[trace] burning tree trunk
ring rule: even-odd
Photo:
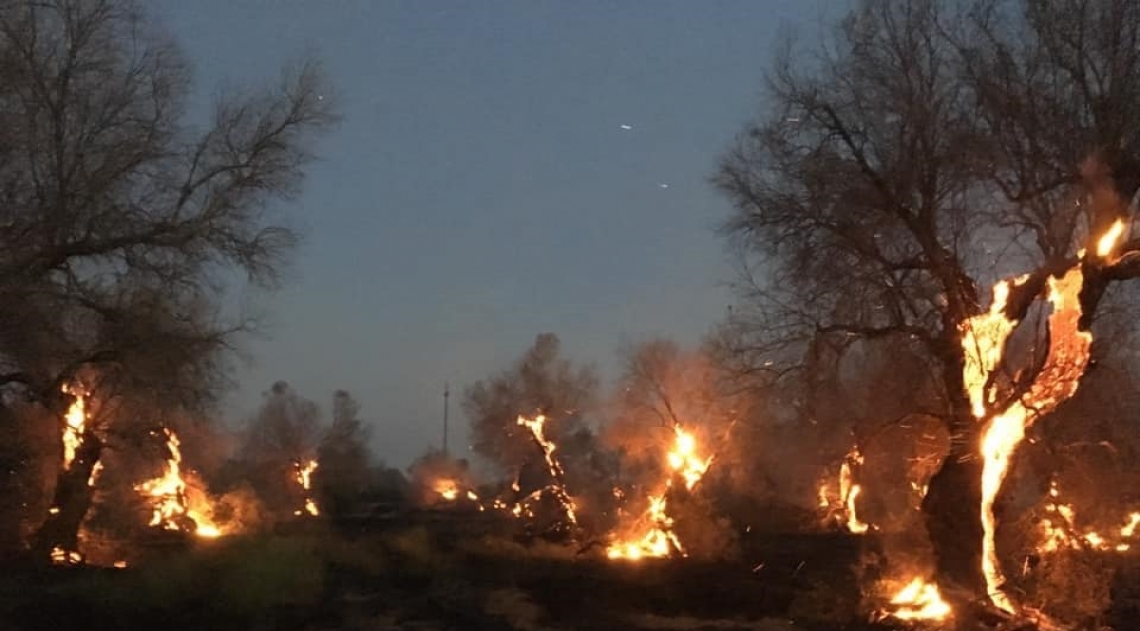
[[[92,497],[91,486],[93,474],[103,448],[103,442],[91,432],[84,434],[75,452],[75,457],[69,466],[61,472],[56,485],[51,509],[47,518],[35,534],[32,549],[38,560],[49,560],[52,550],[58,548],[67,551],[75,551],[78,546],[78,534],[80,526],[90,507]]]

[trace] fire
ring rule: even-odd
[[[63,464],[64,470],[68,470],[75,458],[77,449],[82,440],[86,418],[85,400],[87,393],[77,386],[66,383],[62,388],[63,392],[75,397],[64,418],[65,423],[62,438],[64,450],[64,457]]]
[[[192,520],[195,535],[212,539],[223,534],[207,513],[212,512],[206,500],[188,492],[188,486],[181,470],[181,462],[180,441],[172,430],[166,427],[163,431],[167,439],[166,444],[169,454],[163,475],[137,485],[135,489],[153,500],[152,517],[148,525],[162,527],[163,529],[179,531],[187,528],[186,519]],[[203,504],[196,507],[191,504]]]
[[[83,562],[83,557],[78,551],[65,551],[62,547],[56,546],[51,551],[50,556],[53,564],[62,565],[76,565]]]
[[[1040,522],[1043,540],[1038,549],[1042,552],[1053,552],[1065,548],[1077,550],[1083,549],[1124,552],[1131,548],[1131,544],[1123,540],[1131,539],[1140,522],[1140,512],[1131,513],[1126,524],[1118,529],[1119,536],[1112,541],[1091,529],[1082,532],[1077,526],[1076,514],[1072,505],[1060,502],[1060,493],[1056,480],[1052,480],[1050,486],[1049,494],[1051,502],[1044,507],[1049,516]]]
[[[662,492],[648,495],[648,507],[643,516],[646,531],[640,536],[611,544],[605,552],[610,559],[623,559],[636,561],[646,557],[668,557],[675,553],[686,557],[685,549],[672,529],[675,521],[666,513],[667,497],[675,478],[679,477],[687,490],[692,490],[707,471],[713,460],[713,455],[702,459],[697,454],[697,444],[694,436],[679,426],[674,426],[674,441],[672,449],[665,455],[670,471],[664,483]]]
[[[992,416],[982,433],[981,452],[983,458],[981,518],[984,533],[982,567],[991,599],[996,606],[1010,613],[1015,611],[1013,603],[1002,590],[1005,579],[1000,568],[995,545],[996,522],[993,509],[995,500],[1007,473],[1012,456],[1035,418],[1050,411],[1075,393],[1089,359],[1092,335],[1078,328],[1081,311],[1078,296],[1083,284],[1083,274],[1079,266],[1074,266],[1059,280],[1050,277],[1048,300],[1054,308],[1048,319],[1051,342],[1045,362],[1040,372],[1023,396]],[[1007,339],[1017,322],[1006,319],[997,307],[1004,304],[1009,284],[999,282],[990,311],[966,322],[964,326],[963,345],[967,358],[964,376],[975,414],[980,418],[985,418],[985,404],[994,402],[995,394],[989,386],[989,376],[999,361]]]
[[[434,490],[439,496],[448,501],[455,501],[459,495],[459,491],[457,483],[452,480],[440,480],[435,483]]]
[[[543,452],[546,463],[552,482],[544,489],[540,489],[524,500],[538,499],[546,489],[554,496],[561,506],[568,522],[575,527],[578,523],[576,512],[576,505],[566,490],[562,481],[564,477],[564,471],[554,454],[556,447],[553,441],[547,440],[544,434],[545,416],[540,414],[532,418],[521,416],[516,417],[518,425],[528,428]],[[517,517],[525,509],[521,504],[517,504],[513,511]],[[514,486],[517,492],[517,480]]]
[[[1117,219],[1114,223],[1098,241],[1097,248],[1097,256],[1103,258],[1108,257],[1113,251],[1119,239],[1122,235],[1125,227],[1122,220]]]
[[[668,453],[667,457],[670,468],[684,479],[686,488],[690,491],[703,476],[713,461],[712,456],[703,460],[695,455],[696,443],[694,436],[678,426],[673,426],[676,439],[674,449]]]
[[[942,621],[951,616],[952,612],[950,605],[943,600],[937,585],[927,582],[920,577],[915,577],[891,598],[890,603],[895,609],[884,613],[888,616],[905,621]]]
[[[320,514],[317,506],[310,494],[311,488],[311,477],[313,472],[319,467],[319,463],[315,459],[311,459],[303,464],[300,462],[295,463],[297,481],[305,492],[303,507],[293,512],[299,516],[305,514],[312,516],[317,516]]]
[[[818,507],[827,513],[823,521],[841,523],[852,534],[862,534],[875,527],[859,519],[857,509],[857,500],[862,491],[862,486],[855,482],[854,467],[864,463],[864,457],[856,445],[845,456],[840,468],[838,480],[839,484],[839,496],[833,498],[830,491],[831,487],[826,481],[820,484],[818,495]]]
[[[666,512],[666,498],[662,496],[650,496],[647,518],[651,525],[648,531],[638,540],[616,543],[607,548],[607,556],[611,559],[626,559],[635,561],[645,557],[663,558],[671,555],[675,550],[684,557],[685,552],[679,540],[672,531],[673,520]]]
[[[864,458],[856,445],[849,453],[841,466],[840,475],[840,492],[842,501],[846,509],[847,517],[846,525],[849,531],[855,534],[863,534],[869,529],[869,525],[858,518],[856,500],[861,491],[861,486],[855,483],[852,471],[852,464],[862,465]]]

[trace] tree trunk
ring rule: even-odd
[[[980,458],[961,449],[952,449],[937,472],[931,479],[922,506],[926,527],[934,553],[936,582],[944,586],[953,586],[973,594],[985,595],[985,584],[981,569],[982,529],[980,515],[982,462]],[[962,445],[967,449],[977,441],[970,440]],[[969,432],[967,436],[975,437],[977,432]]]
[[[89,483],[94,466],[98,462],[103,446],[102,441],[91,433],[85,433],[76,451],[76,455],[68,470],[60,472],[53,497],[52,507],[59,510],[50,514],[35,534],[32,549],[37,559],[45,560],[50,558],[51,551],[57,547],[67,551],[75,551],[78,547],[78,532],[90,506],[92,495]]]
[[[935,561],[935,579],[940,585],[980,596],[986,594],[985,581],[981,567],[983,530],[980,517],[982,460],[979,452],[980,424],[973,415],[963,380],[963,360],[959,339],[954,335],[945,340],[947,350],[943,355],[943,378],[950,404],[950,417],[947,424],[951,437],[950,449],[940,468],[932,477],[922,504],[922,510]]]

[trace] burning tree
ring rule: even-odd
[[[711,556],[726,552],[731,540],[723,523],[718,521],[710,502],[697,490],[726,448],[742,399],[721,387],[720,371],[703,352],[686,352],[668,340],[653,340],[631,348],[613,407],[614,418],[603,435],[607,443],[619,450],[622,465],[619,491],[625,500],[616,539],[607,550],[609,557],[634,559],[688,554],[690,549]],[[752,472],[747,459],[740,460],[746,476]],[[687,531],[694,537],[680,536]]]
[[[1113,282],[1140,276],[1140,243],[1129,237],[1132,198],[1140,184],[1140,127],[1134,114],[1140,101],[1140,9],[1132,2],[894,2],[866,0],[841,21],[823,52],[810,56],[782,55],[768,81],[775,114],[749,127],[723,161],[716,182],[737,207],[725,229],[742,256],[742,302],[727,323],[723,341],[735,368],[784,384],[809,366],[820,344],[843,351],[861,346],[908,344],[920,350],[932,387],[927,413],[940,418],[952,437],[949,453],[932,479],[922,506],[934,551],[938,582],[989,596],[1001,609],[1017,609],[1004,594],[993,539],[996,525],[994,506],[1017,447],[1034,421],[1073,395],[1089,360],[1090,328]],[[987,288],[1003,276],[1023,275],[996,284],[991,298]]]
[[[477,382],[465,391],[462,405],[471,425],[472,449],[512,477],[528,462],[542,457],[542,452],[536,452],[533,434],[528,427],[518,423],[518,415],[542,414],[546,419],[544,427],[545,436],[558,443],[584,426],[585,416],[594,405],[597,394],[598,380],[592,368],[576,366],[561,355],[561,342],[554,333],[537,335],[532,346],[507,370],[489,380]]]
[[[323,432],[318,405],[295,392],[286,382],[278,381],[263,396],[263,404],[246,429],[245,440],[240,450],[241,461],[248,467],[247,474],[253,487],[269,508],[280,517],[314,515],[320,514],[314,499],[313,476],[321,464],[315,459]]]
[[[221,98],[205,128],[193,129],[182,119],[190,87],[189,72],[176,46],[159,35],[137,4],[128,0],[7,1],[0,9],[0,199],[0,382],[49,410],[64,432],[66,411],[80,400],[97,411],[74,436],[75,458],[68,467],[60,456],[53,507],[35,539],[41,553],[73,540],[89,500],[86,484],[105,444],[130,448],[122,433],[155,429],[146,423],[122,425],[125,400],[141,400],[157,408],[202,409],[224,382],[224,360],[236,334],[252,327],[253,319],[222,317],[219,305],[232,269],[242,272],[255,284],[271,288],[297,237],[266,209],[269,201],[297,192],[311,134],[333,121],[318,68],[309,62],[290,69],[277,87]]]

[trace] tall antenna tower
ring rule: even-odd
[[[449,454],[448,445],[448,430],[449,402],[449,385],[446,381],[443,393],[444,402],[443,425],[443,437],[442,444],[443,452],[445,456]]]

